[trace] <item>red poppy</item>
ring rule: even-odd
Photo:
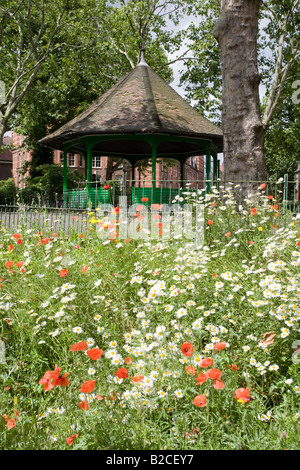
[[[240,388],[238,389],[234,392],[235,398],[236,399],[244,403],[250,401],[250,392],[248,386],[246,389]]]
[[[207,405],[206,400],[207,402],[205,395],[199,395],[194,398],[194,404],[199,407],[205,407]]]
[[[77,405],[83,410],[88,410],[89,408],[89,404],[87,400],[81,402]]]
[[[221,380],[217,379],[215,379],[213,383],[213,387],[218,390],[222,389],[226,386],[225,385]]]
[[[266,186],[266,183],[262,183],[259,187],[259,190],[263,190]]]
[[[273,200],[275,198],[271,195],[270,195],[267,197],[271,200]]]
[[[208,219],[207,224],[212,225],[213,223],[213,221],[209,220]]]
[[[67,444],[70,446],[72,445],[75,439],[78,435],[79,434],[75,434],[67,438],[66,439]]]
[[[120,208],[119,207],[115,207],[114,210],[115,213],[119,214],[120,210]]]
[[[119,368],[115,374],[118,378],[123,379],[128,378],[128,373],[126,368]]]
[[[223,350],[226,347],[227,343],[225,342],[217,342],[219,343],[215,343],[214,348],[215,349],[217,349],[219,351]]]
[[[192,356],[193,352],[193,348],[192,344],[188,342],[184,342],[181,346],[181,350],[184,355],[187,356]]]
[[[43,389],[45,390],[43,391],[48,391],[52,389],[54,387],[53,382],[53,372],[49,370],[45,373],[43,378],[39,380],[39,384],[43,384],[44,385]]]
[[[69,371],[61,377],[60,374],[61,368],[59,368],[57,364],[54,371],[50,371],[50,370],[45,373],[43,378],[39,380],[39,384],[44,384],[44,391],[47,391],[51,390],[54,386],[66,386],[69,384],[69,380],[65,378],[69,375]]]
[[[9,251],[12,251],[13,250],[13,246],[11,243],[9,246]]]
[[[127,365],[131,363],[132,363],[132,359],[130,357],[126,357],[124,360],[125,364],[127,364]]]
[[[24,263],[23,261],[20,261],[16,263],[16,267],[22,267]]]
[[[22,244],[22,240],[20,237],[17,241],[17,242],[20,246]]]
[[[50,242],[50,238],[45,238],[41,240],[44,245],[46,245]]]
[[[64,387],[68,385],[69,384],[69,380],[65,378],[69,375],[69,372],[65,373],[62,377],[60,374],[61,368],[60,369],[56,363],[55,368],[55,369],[52,374],[53,374],[53,385],[55,386],[57,386],[55,385]]]
[[[88,266],[86,265],[82,268],[82,272],[85,273],[88,268]]]
[[[68,273],[68,270],[66,269],[62,269],[59,273],[60,276],[62,277],[66,277]]]
[[[217,379],[221,377],[222,376],[222,372],[218,369],[209,369],[206,373],[208,377],[208,378],[213,379]]]
[[[257,209],[256,208],[252,208],[250,212],[251,214],[252,215],[258,214],[257,213]]]
[[[15,263],[12,261],[8,261],[5,263],[5,267],[8,269]]]
[[[110,187],[110,185],[105,185],[104,184],[103,189],[108,190]]]
[[[88,345],[87,344],[85,341],[81,341],[75,344],[70,347],[70,351],[83,351],[88,349]]]
[[[102,350],[97,347],[92,349],[88,351],[87,350],[87,354],[92,360],[96,360],[100,358],[101,358],[102,354],[103,354],[103,350]]]
[[[86,393],[90,393],[94,390],[95,384],[95,380],[89,380],[85,382],[81,385],[80,392]]]
[[[203,373],[200,373],[196,379],[196,385],[200,385],[206,381],[208,377],[207,378],[207,374],[202,372]]]
[[[231,235],[231,232],[228,232],[223,236],[228,237]]]
[[[15,234],[13,234],[13,238],[18,239],[22,236],[18,233]]]
[[[138,375],[131,377],[133,381],[137,383],[141,381],[144,377],[144,375],[136,376]]]
[[[15,427],[16,425],[15,419],[13,418],[11,418],[7,420],[7,429],[11,429]]]
[[[205,368],[208,367],[212,366],[213,364],[213,360],[210,358],[206,358],[202,359],[202,360],[200,364],[200,366]]]
[[[148,197],[143,197],[141,200],[141,202],[148,202],[149,198],[148,200]]]
[[[232,370],[235,371],[239,370],[238,369],[237,365],[233,364],[232,366]]]
[[[196,367],[190,366],[186,366],[185,369],[188,375],[193,375],[193,377],[196,373]]]
[[[161,210],[163,208],[163,204],[152,204],[152,206],[155,211],[157,210]]]

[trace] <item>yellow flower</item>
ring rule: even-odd
[[[259,227],[258,230],[261,231],[263,230],[263,227]]]

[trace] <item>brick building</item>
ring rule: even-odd
[[[31,152],[24,147],[24,136],[20,135],[13,131],[12,140],[13,145],[12,158],[12,175],[15,185],[20,188],[25,188],[24,176],[21,173],[24,164],[32,158]],[[156,170],[156,177],[162,187],[175,187],[180,178],[180,164],[176,162],[170,166],[167,159],[161,159],[157,161]],[[189,158],[185,165],[185,179],[192,182],[204,180],[205,169],[203,156],[195,156]],[[92,164],[92,173],[97,175],[98,182],[103,184],[106,180],[106,174],[108,163],[108,157],[94,154]],[[70,152],[68,154],[67,165],[69,169],[73,169],[85,174],[85,160],[84,155]],[[138,187],[142,186],[151,187],[152,174],[150,165],[149,170],[145,175],[135,167],[134,173],[135,185]],[[132,178],[132,173],[130,164],[122,165],[113,173],[113,179],[120,179],[124,176],[124,172],[127,171],[127,179]],[[53,152],[53,163],[58,164],[63,166],[63,152],[55,149]]]
[[[13,153],[11,149],[8,149],[1,153],[0,154],[0,180],[5,180],[12,177],[13,157]],[[5,136],[3,140],[3,145],[5,146],[9,146],[12,142],[12,137],[10,136]]]

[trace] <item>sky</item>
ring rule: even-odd
[[[179,87],[180,79],[180,70],[184,69],[183,61],[178,61],[171,65],[172,71],[173,69],[174,79],[171,84],[172,88],[184,98],[185,98],[184,88]],[[200,17],[191,16],[189,17],[185,16],[180,23],[177,29],[186,29],[192,21],[197,25],[200,21]],[[183,44],[180,49],[180,50],[173,54],[174,55],[169,55],[169,60],[173,60],[181,55],[186,49],[187,51],[188,44]],[[261,101],[265,95],[266,89],[265,85],[260,85],[259,90],[260,96]],[[263,51],[267,57],[271,57],[271,52],[268,50]],[[260,24],[261,28],[265,26],[267,20],[263,20]],[[170,23],[170,28],[174,29],[174,25]],[[189,56],[192,54],[189,52]]]

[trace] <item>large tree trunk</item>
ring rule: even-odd
[[[264,139],[259,100],[259,89],[260,77],[257,64],[257,46],[258,24],[261,0],[219,0],[220,6],[220,15],[214,29],[214,36],[219,44],[222,69],[223,93],[222,101],[223,105],[222,118],[222,124],[224,136],[224,170],[226,179],[240,181],[250,179],[254,180],[266,178],[266,169],[264,155]]]
[[[5,134],[7,129],[6,128],[6,123],[1,116],[1,110],[0,112],[0,154],[1,152],[1,147],[3,142],[4,134]]]

